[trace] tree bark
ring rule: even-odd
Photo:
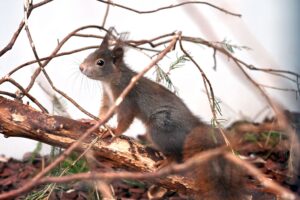
[[[19,137],[28,138],[45,143],[64,148],[66,148],[78,139],[83,133],[89,129],[92,125],[82,122],[59,116],[52,116],[38,111],[28,105],[25,105],[17,101],[13,101],[0,96],[0,132],[6,137]],[[133,171],[146,172],[151,172],[156,171],[155,164],[160,158],[151,150],[142,145],[133,139],[125,136],[121,136],[111,141],[108,139],[100,139],[91,148],[96,158],[101,158],[107,160],[114,167]],[[180,192],[185,194],[194,190],[190,180],[179,176],[169,176],[169,177],[157,180],[155,182],[163,187]],[[78,151],[84,150],[89,144],[99,133],[95,132],[83,143],[79,146]]]

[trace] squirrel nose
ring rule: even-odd
[[[83,72],[84,68],[83,64],[80,64],[79,68],[81,72]]]

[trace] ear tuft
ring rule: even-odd
[[[101,43],[99,48],[102,49],[107,49],[109,45],[109,37],[110,39],[109,33],[107,33],[104,38],[102,42],[103,43]]]
[[[109,40],[110,40],[112,36],[112,32],[114,28],[112,27],[110,27],[107,32],[103,39],[102,43],[100,44],[100,48],[103,49],[108,49],[109,45]]]

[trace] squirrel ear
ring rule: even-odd
[[[124,51],[122,47],[120,46],[116,46],[112,51],[113,58],[113,62],[115,63],[122,59],[123,57]]]
[[[105,50],[109,48],[109,41],[110,39],[114,39],[114,40],[116,39],[114,35],[113,36],[113,31],[115,31],[115,28],[114,27],[110,27],[107,31],[107,32],[103,39],[101,44],[100,45],[100,49],[105,49]]]
[[[112,36],[112,31],[115,29],[112,27],[110,27],[107,32],[103,39],[103,40],[100,46],[101,49],[107,49],[109,46],[109,41]]]
[[[109,45],[110,33],[111,32],[107,32],[103,39],[102,43],[100,45],[100,49],[107,49]]]

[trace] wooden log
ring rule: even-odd
[[[45,143],[64,148],[66,148],[73,143],[86,131],[92,126],[90,124],[59,116],[53,116],[40,112],[29,106],[16,101],[10,100],[0,96],[0,133],[7,137],[19,137],[28,138]],[[114,167],[141,172],[151,172],[156,171],[155,164],[160,158],[153,151],[139,143],[134,139],[125,136],[121,136],[111,141],[108,139],[98,140],[92,147],[93,152],[96,157],[106,159]],[[193,186],[189,180],[180,176],[169,176],[169,177],[151,181],[166,188],[180,192],[184,194],[188,193],[194,190]],[[95,132],[83,143],[79,146],[78,150],[80,151],[84,150],[99,133]]]

